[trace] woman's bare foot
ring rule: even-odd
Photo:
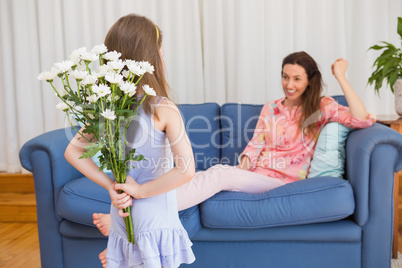
[[[105,268],[106,268],[107,262],[106,253],[107,255],[107,249],[106,249],[99,254],[99,258],[102,264],[102,267]]]
[[[100,231],[104,236],[109,236],[109,231],[111,223],[111,221],[110,214],[96,213],[94,213],[93,216],[93,222]]]

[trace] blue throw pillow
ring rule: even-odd
[[[326,125],[322,130],[318,139],[317,143],[307,178],[316,177],[329,176],[334,177],[343,178],[345,158],[345,150],[346,140],[349,133],[352,129],[339,123],[333,122]]]

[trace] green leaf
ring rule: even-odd
[[[371,47],[370,46],[369,50],[380,50],[386,47],[387,46],[383,46],[375,45]]]
[[[133,159],[133,157],[135,153],[136,149],[135,148],[131,150],[130,150],[127,155],[126,158],[126,162],[127,162]]]
[[[398,78],[399,73],[398,71],[394,71],[390,76],[389,78],[389,82],[392,92],[394,92],[393,90],[393,86],[397,80]]]
[[[385,62],[383,69],[383,73],[384,73],[387,78],[388,76],[388,72],[391,71],[396,70],[399,65],[400,60],[397,58],[390,58],[389,60]]]
[[[402,17],[398,17],[398,22],[397,31],[401,38],[402,38]]]
[[[116,114],[119,115],[127,117],[130,117],[136,115],[136,113],[134,111],[130,110],[116,110]]]
[[[381,41],[386,44],[387,44],[387,46],[391,49],[397,50],[396,49],[396,47],[392,44],[388,42],[385,41]]]
[[[87,151],[83,153],[81,157],[78,159],[89,158],[90,158],[96,155],[103,146],[103,144],[101,143],[91,143],[84,147]]]
[[[136,155],[133,159],[133,161],[140,161],[145,160],[145,157],[142,155]]]

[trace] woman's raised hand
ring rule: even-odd
[[[339,79],[340,77],[345,75],[348,66],[348,62],[345,59],[341,58],[340,58],[336,60],[334,64],[332,64],[331,68],[332,72],[335,77],[335,78]]]

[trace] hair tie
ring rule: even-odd
[[[157,38],[156,37],[158,43],[159,39],[159,31],[157,26],[155,25],[156,32]]]

